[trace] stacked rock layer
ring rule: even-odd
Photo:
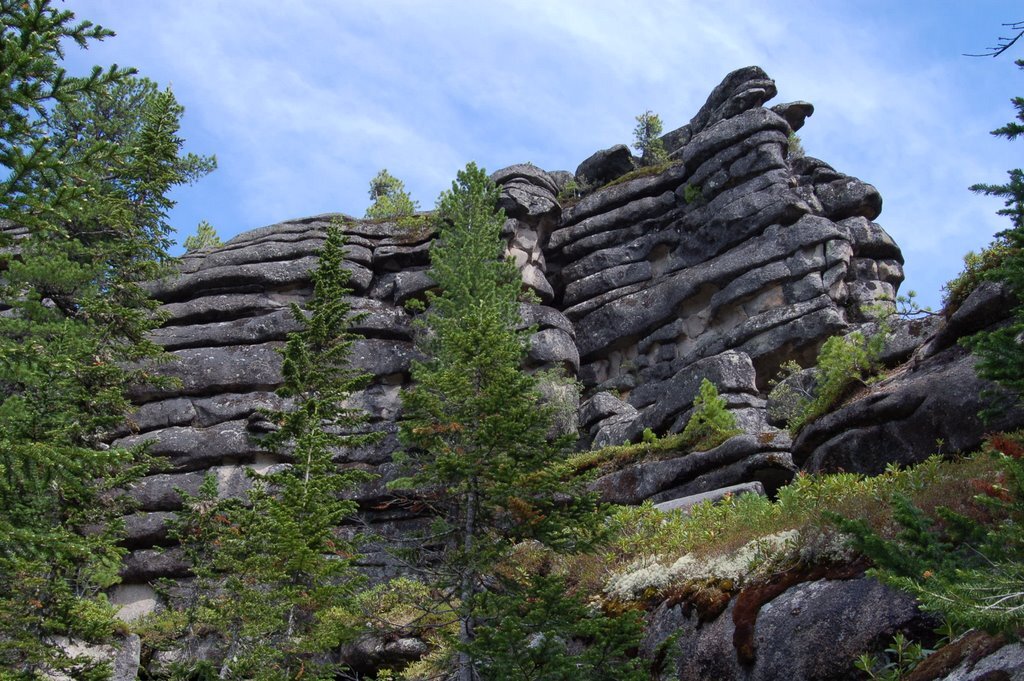
[[[682,430],[702,378],[714,381],[747,433],[714,451],[656,465],[659,469],[634,468],[594,483],[607,499],[627,503],[669,499],[751,481],[773,490],[794,474],[789,437],[765,421],[765,389],[781,364],[791,358],[808,365],[825,339],[866,322],[861,306],[892,297],[903,278],[901,250],[876,222],[882,202],[874,188],[815,159],[789,157],[789,138],[814,109],[804,101],[766,108],[775,84],[757,67],[729,74],[690,123],[664,137],[671,163],[641,170],[623,146],[597,153],[572,174],[521,164],[497,172],[508,250],[538,302],[521,306],[525,326],[534,326],[527,368],[557,368],[582,383],[584,401],[576,414],[583,447],[634,441],[648,428],[659,435]],[[156,595],[147,584],[157,577],[187,578],[188,566],[167,535],[166,522],[181,506],[180,490],[195,493],[205,476],[215,474],[222,495],[244,494],[247,466],[260,469],[282,463],[260,448],[261,410],[288,407],[273,391],[282,382],[280,346],[296,325],[289,307],[305,303],[311,292],[309,276],[330,221],[339,221],[348,236],[347,259],[354,310],[365,313],[354,330],[365,337],[354,345],[353,364],[374,377],[370,385],[350,400],[369,413],[368,427],[386,433],[382,444],[339,454],[339,465],[367,470],[378,477],[355,492],[364,525],[348,527],[351,532],[371,531],[379,540],[367,549],[366,569],[380,578],[397,570],[384,549],[390,539],[425,521],[415,510],[388,495],[386,483],[393,478],[401,392],[417,354],[405,301],[420,297],[434,285],[427,273],[433,231],[424,217],[400,222],[358,220],[342,215],[323,215],[262,228],[240,235],[222,247],[185,256],[176,275],[150,285],[168,319],[153,337],[172,357],[159,371],[179,379],[177,388],[140,390],[134,397],[140,407],[115,444],[147,442],[164,465],[132,488],[140,509],[127,519],[129,556],[114,598],[135,614],[153,607]]]

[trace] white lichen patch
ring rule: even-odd
[[[649,556],[633,561],[626,569],[610,578],[605,587],[605,592],[608,596],[622,600],[634,600],[647,597],[663,590],[672,584],[697,581],[727,581],[740,585],[770,574],[778,567],[797,560],[800,550],[800,533],[792,529],[750,541],[737,551],[725,555],[706,557],[697,557],[692,554],[686,554],[668,565],[669,557]]]

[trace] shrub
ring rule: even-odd
[[[697,451],[705,451],[721,444],[730,437],[740,432],[736,425],[735,415],[727,410],[724,398],[720,397],[714,384],[705,378],[702,382],[693,404],[694,410],[682,433],[683,438]]]
[[[790,132],[787,145],[788,151],[788,155],[790,159],[797,159],[805,156],[805,151],[802,145],[802,142],[799,136],[794,132]]]
[[[557,198],[560,202],[574,201],[580,197],[586,188],[580,185],[575,178],[568,180],[558,193]]]
[[[992,279],[1010,256],[1020,256],[1020,249],[1012,247],[1005,238],[997,238],[979,252],[971,251],[964,255],[964,267],[962,271],[957,277],[943,285],[943,305],[945,310],[950,311],[955,309],[984,281]]]
[[[702,201],[702,192],[700,187],[698,186],[687,183],[684,187],[684,200],[687,205],[693,205]]]
[[[822,346],[817,359],[817,373],[813,399],[803,401],[798,413],[790,419],[787,425],[794,435],[807,423],[829,412],[846,396],[850,388],[857,383],[863,383],[880,368],[879,359],[889,331],[883,322],[879,332],[867,337],[859,331],[847,335],[829,338]]]

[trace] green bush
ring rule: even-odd
[[[788,137],[788,141],[787,145],[788,151],[788,157],[791,159],[796,159],[805,156],[805,151],[802,145],[802,142],[800,138],[795,132],[791,132]]]
[[[684,200],[687,205],[691,205],[699,203],[703,201],[701,187],[687,183],[684,187]]]
[[[984,281],[992,279],[1010,256],[1020,256],[1020,249],[1012,247],[1005,238],[997,238],[985,248],[978,252],[971,251],[964,255],[964,269],[957,277],[943,285],[943,307],[948,311],[954,310]]]

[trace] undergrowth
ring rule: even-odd
[[[582,557],[564,569],[574,572],[580,587],[595,594],[627,579],[630,573],[643,572],[650,581],[649,585],[633,578],[629,592],[635,597],[651,597],[682,581],[705,577],[728,578],[737,584],[794,566],[850,560],[848,537],[834,523],[833,515],[856,518],[881,536],[894,537],[897,530],[890,500],[903,495],[931,515],[939,505],[951,506],[961,513],[978,513],[972,500],[978,487],[999,478],[990,455],[981,455],[950,462],[935,456],[912,468],[902,469],[893,466],[874,478],[850,473],[819,475],[800,474],[791,484],[780,489],[776,500],[752,494],[729,497],[717,504],[703,503],[691,508],[688,513],[659,511],[649,502],[637,507],[619,507],[610,515],[614,538],[599,559]],[[736,565],[736,553],[745,556],[746,565]],[[708,574],[707,564],[721,570],[719,575]],[[621,597],[625,591],[619,588],[615,597]]]
[[[661,437],[647,437],[642,442],[633,444],[614,445],[573,455],[568,462],[574,472],[578,474],[593,471],[599,474],[605,474],[619,470],[637,462],[675,457],[686,453],[690,450],[689,439],[680,434]]]

